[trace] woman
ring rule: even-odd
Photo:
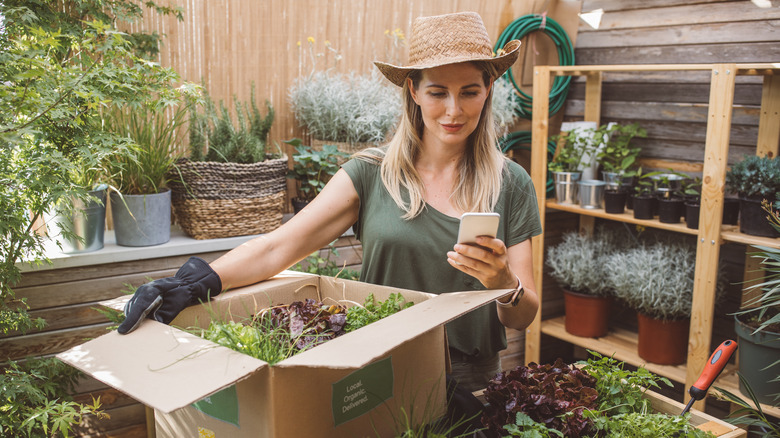
[[[132,331],[146,315],[168,324],[182,308],[227,289],[252,284],[275,275],[339,237],[352,225],[364,248],[361,281],[434,293],[481,289],[514,289],[515,303],[507,302],[508,297],[494,306],[484,306],[447,325],[454,378],[468,390],[482,389],[500,369],[499,351],[507,347],[503,325],[523,330],[533,320],[539,305],[533,285],[530,238],[541,232],[534,189],[526,172],[499,152],[491,111],[492,84],[517,58],[519,41],[508,42],[502,55],[493,58],[489,38],[479,15],[472,12],[417,18],[410,40],[410,66],[400,67],[377,62],[377,67],[393,83],[403,88],[404,114],[394,138],[385,147],[368,150],[345,163],[313,202],[280,228],[237,247],[209,265],[193,257],[172,278],[157,280],[139,288],[125,310],[128,319],[119,327],[120,334]],[[497,211],[501,216],[497,238],[479,237],[476,246],[455,244],[460,214],[470,211]]]

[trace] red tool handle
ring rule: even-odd
[[[704,398],[709,388],[723,370],[738,346],[736,341],[731,340],[725,340],[711,355],[698,379],[689,389],[689,393],[693,399],[700,400]]]

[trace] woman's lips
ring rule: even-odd
[[[447,131],[448,132],[456,132],[460,130],[464,125],[462,124],[442,124],[443,129]]]

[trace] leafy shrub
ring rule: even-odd
[[[596,158],[598,163],[602,166],[602,170],[608,172],[621,172],[625,173],[635,166],[641,148],[637,147],[631,147],[631,142],[635,136],[643,138],[647,136],[647,132],[636,123],[626,125],[622,125],[615,123],[610,124],[602,126],[596,131],[596,135],[602,138],[608,138],[608,140],[598,152]]]
[[[367,142],[372,143],[379,143],[385,140],[387,134],[397,123],[401,115],[401,99],[399,89],[373,71],[370,75],[359,75],[353,72],[347,74],[335,73],[331,71],[317,71],[308,76],[297,78],[289,90],[289,100],[296,119],[314,138],[327,141],[355,143]]]
[[[773,201],[776,197],[776,193],[780,192],[780,160],[767,156],[754,156],[745,156],[742,161],[738,162],[729,169],[726,174],[726,186],[733,191],[749,197],[759,196]]]
[[[298,180],[297,193],[297,199],[303,201],[311,201],[317,196],[331,178],[340,168],[340,161],[350,156],[338,150],[336,145],[323,145],[321,150],[316,150],[309,146],[303,144],[298,138],[284,142],[295,147],[296,152],[293,156],[294,166],[287,176]]]
[[[246,103],[241,104],[234,95],[234,101],[237,123],[233,123],[229,110],[221,100],[219,106],[219,112],[209,96],[205,95],[205,112],[201,115],[193,104],[190,114],[190,158],[194,161],[211,161],[250,164],[264,161],[268,157],[266,145],[268,133],[274,120],[274,111],[270,102],[266,100],[267,114],[263,117],[255,102],[254,84],[252,87],[249,108]]]
[[[509,129],[517,119],[517,107],[515,90],[513,85],[506,78],[502,77],[494,81],[493,85],[492,106],[492,113],[496,126],[498,135],[503,136],[509,133]]]
[[[643,245],[614,253],[606,259],[604,267],[607,279],[613,288],[615,296],[623,301],[630,307],[650,317],[666,320],[675,320],[690,317],[692,305],[696,256],[695,247],[689,242],[681,242],[661,240],[655,243]],[[723,272],[719,270],[719,276],[716,288],[716,302],[722,297],[725,290]]]
[[[563,287],[571,291],[594,296],[606,296],[610,294],[610,288],[605,277],[605,272],[603,268],[605,257],[614,250],[607,240],[599,238],[600,234],[596,234],[592,236],[581,235],[577,232],[564,233],[562,242],[549,248],[547,252],[546,265],[552,269],[548,272]]]

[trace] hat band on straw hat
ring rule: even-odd
[[[420,17],[415,20],[409,42],[409,66],[398,66],[376,61],[375,66],[394,84],[402,87],[406,78],[411,71],[470,61],[481,61],[493,64],[499,77],[514,64],[519,54],[520,40],[510,40],[494,58],[489,37],[481,18],[476,12],[465,12],[428,17]]]

